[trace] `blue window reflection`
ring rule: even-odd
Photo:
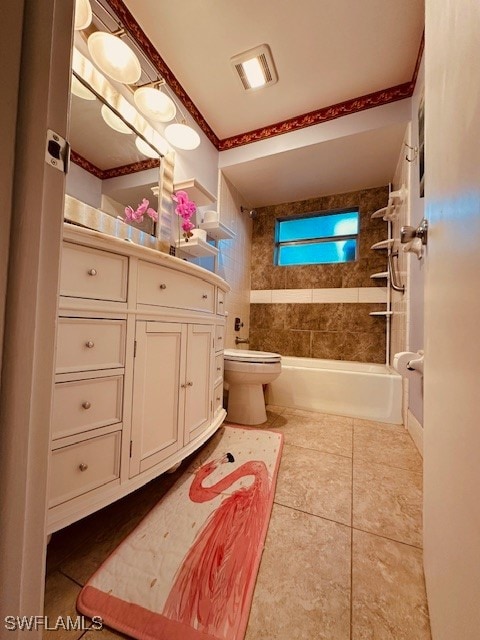
[[[357,240],[359,228],[359,216],[358,211],[347,211],[347,212],[290,219],[277,221],[277,244],[276,263],[281,266],[297,265],[343,263],[356,260],[357,251]]]

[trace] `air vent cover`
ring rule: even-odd
[[[278,81],[278,77],[269,46],[266,43],[244,52],[231,57],[231,62],[237,73],[244,89],[248,91],[257,89],[274,84]],[[253,71],[253,76],[249,73]]]

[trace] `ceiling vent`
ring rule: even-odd
[[[266,43],[232,57],[231,61],[238,75],[244,89],[248,91],[257,89],[274,84],[278,81],[278,77],[269,46]]]

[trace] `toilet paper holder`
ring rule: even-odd
[[[416,352],[400,352],[395,354],[393,361],[393,368],[402,375],[407,377],[411,376],[410,372],[416,372],[423,375],[424,367],[424,350],[420,350]]]

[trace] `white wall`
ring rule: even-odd
[[[240,206],[249,207],[247,203],[236,189],[220,171],[219,182],[219,209],[221,221],[236,233],[235,239],[220,241],[220,250],[217,273],[226,280],[231,287],[231,291],[227,296],[226,309],[228,313],[225,348],[235,348],[235,336],[246,338],[249,334],[250,304],[250,283],[252,228],[252,221],[246,213],[241,213]],[[239,317],[245,325],[238,333],[234,331],[234,317]]]
[[[100,208],[102,192],[102,180],[101,180],[73,162],[70,162],[69,169],[66,179],[66,193],[71,196],[95,208]]]
[[[480,88],[479,57],[480,5],[478,0],[426,0],[425,100],[426,112],[426,214],[430,225],[425,277],[424,529],[424,556],[429,609],[433,640],[477,640],[480,636],[480,411],[479,392],[480,370],[480,296]]]

